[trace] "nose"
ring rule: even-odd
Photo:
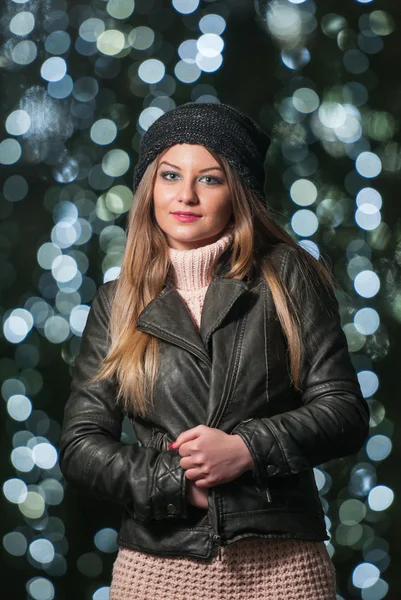
[[[193,204],[198,202],[198,200],[195,187],[195,183],[189,178],[185,180],[182,180],[181,185],[177,188],[178,196],[178,200],[185,203],[189,203]]]

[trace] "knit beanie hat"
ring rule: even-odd
[[[194,143],[203,145],[226,158],[229,163],[242,177],[248,187],[255,191],[260,200],[264,201],[264,188],[265,178],[264,165],[266,154],[270,144],[270,139],[256,122],[230,105],[219,103],[204,103],[190,102],[170,110],[158,118],[148,129],[143,136],[140,147],[139,158],[134,170],[133,192],[135,192],[148,165],[166,148],[176,143]]]

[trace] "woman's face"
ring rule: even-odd
[[[187,250],[213,243],[220,237],[232,214],[232,207],[228,185],[223,170],[215,159],[204,146],[196,144],[189,144],[183,143],[172,146],[160,157],[153,192],[154,209],[156,221],[167,237],[168,245],[173,248],[181,250]],[[173,215],[175,211],[192,212],[200,216],[196,220],[185,222],[179,220]]]

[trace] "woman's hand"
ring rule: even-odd
[[[189,480],[186,482],[187,488],[187,492],[186,497],[189,503],[194,506],[201,508],[208,509],[208,493],[209,495],[208,489],[196,486],[194,481]]]
[[[186,470],[185,477],[196,482],[196,486],[208,488],[234,480],[245,471],[253,468],[253,460],[245,443],[240,436],[227,434],[221,430],[201,425],[181,433],[170,447],[177,449],[182,458],[179,465]]]

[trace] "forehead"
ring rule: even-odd
[[[208,165],[211,166],[215,164],[218,164],[216,160],[206,147],[200,144],[176,143],[168,148],[159,155],[159,163],[164,160],[174,162],[178,165],[180,163],[186,164],[203,162],[207,161]]]

